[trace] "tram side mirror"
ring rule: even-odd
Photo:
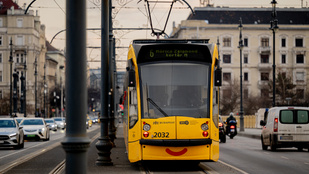
[[[129,71],[129,82],[128,86],[131,87],[135,87],[136,83],[135,78],[135,73],[134,69],[131,68]]]
[[[215,86],[222,86],[222,69],[221,68],[217,68],[215,71]]]

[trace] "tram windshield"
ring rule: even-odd
[[[209,118],[208,109],[209,97],[209,65],[205,64],[189,63],[174,63],[168,63],[145,64],[140,66],[141,89],[142,94],[143,116],[145,118],[157,118],[171,116],[185,116],[197,118]]]

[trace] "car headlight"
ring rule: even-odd
[[[43,129],[39,129],[39,132],[41,132],[45,130],[45,128],[41,128]]]
[[[60,125],[63,125],[65,123],[61,122]]]
[[[12,133],[14,134],[10,134],[9,137],[11,138],[16,136],[18,134],[16,133]]]

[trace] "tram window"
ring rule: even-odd
[[[138,113],[137,96],[137,92],[135,88],[131,87],[130,86],[129,99],[129,128],[133,128],[136,123],[138,120]]]
[[[184,63],[161,63],[157,64],[150,64],[142,65],[140,69],[141,71],[141,76],[143,100],[143,117],[154,118],[170,116],[186,116],[198,118],[204,118],[208,117],[209,93],[209,66],[204,64]]]

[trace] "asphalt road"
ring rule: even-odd
[[[309,153],[307,149],[300,152],[295,148],[282,148],[274,152],[269,150],[263,152],[260,140],[246,137],[237,136],[232,139],[227,139],[227,143],[220,143],[220,158],[218,162],[203,162],[198,166],[192,166],[192,164],[171,163],[154,163],[147,166],[137,167],[136,173],[163,174],[179,173],[184,174],[201,174],[205,173],[212,174],[244,174],[248,173],[253,174],[272,174],[276,173],[285,174],[295,173],[299,174],[308,173],[309,169]],[[65,135],[64,131],[52,132],[50,141],[29,141],[25,143],[25,148],[20,150],[6,149],[0,148],[0,173],[16,174],[23,173],[52,173],[57,166],[63,162],[65,158],[65,153],[60,143]],[[91,128],[88,131],[89,138],[94,140],[98,135],[100,126],[96,125]],[[9,170],[5,170],[6,168],[12,166]],[[123,167],[118,165],[119,170]],[[114,161],[116,167],[117,161]]]

